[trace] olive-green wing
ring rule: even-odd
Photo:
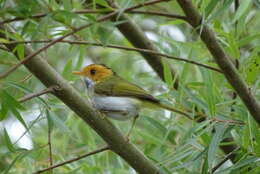
[[[123,96],[127,97],[128,96],[150,101],[153,102],[160,102],[151,95],[149,94],[144,90],[138,86],[127,81],[117,76],[114,76],[107,79],[106,80],[95,85],[95,93],[102,95],[115,96]]]

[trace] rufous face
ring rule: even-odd
[[[86,77],[90,80],[94,82],[95,83],[96,83],[103,80],[104,79],[112,75],[113,75],[113,71],[109,68],[103,65],[96,64],[92,64],[90,65],[89,65],[83,68],[83,70],[78,72],[73,72],[73,74],[80,75]]]

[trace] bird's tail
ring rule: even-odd
[[[173,112],[178,113],[187,117],[190,119],[192,119],[190,115],[187,113],[183,111],[176,109],[173,107],[167,104],[160,102],[159,101],[159,105],[160,107]]]

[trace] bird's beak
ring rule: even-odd
[[[83,72],[79,71],[73,71],[72,73],[76,75],[83,75]]]

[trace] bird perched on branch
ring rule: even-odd
[[[130,130],[127,136],[129,135],[134,125],[140,111],[143,107],[156,108],[161,108],[189,116],[187,114],[161,102],[161,101],[155,98],[146,91],[140,87],[124,79],[119,76],[109,68],[104,65],[98,64],[92,64],[83,68],[82,71],[73,72],[73,74],[84,76],[83,77],[93,102],[95,108],[109,117],[119,120],[126,120],[133,117],[133,122]]]

